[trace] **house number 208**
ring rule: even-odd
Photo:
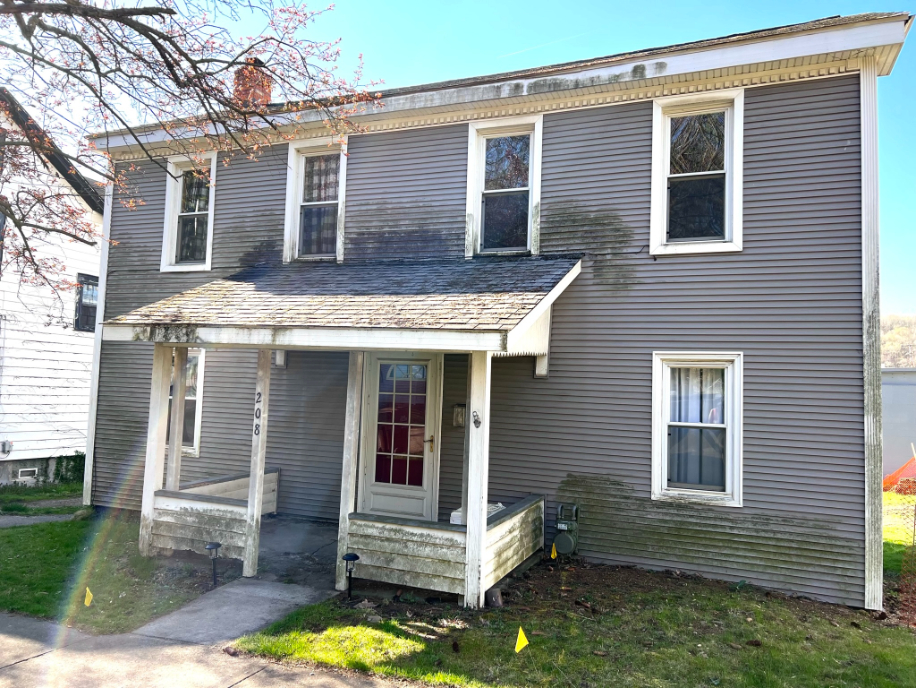
[[[260,405],[262,400],[262,393],[257,391],[256,396],[256,405],[254,415],[255,420],[253,434],[256,436],[260,435],[261,427],[259,420],[260,420],[262,413]]]

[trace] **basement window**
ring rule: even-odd
[[[697,96],[659,99],[654,102],[652,185],[652,202],[650,226],[650,248],[652,255],[742,251],[742,225],[743,91],[725,93],[719,92]]]
[[[741,484],[742,353],[684,352],[656,352],[653,356],[653,472],[652,498],[684,500],[727,506],[742,506]]]
[[[538,252],[538,221],[540,197],[540,178],[541,116],[513,118],[470,124],[468,176],[468,237],[466,243],[466,256],[477,254],[514,254]]]
[[[186,455],[198,456],[200,443],[203,392],[204,350],[192,348],[188,350],[186,388],[184,412],[184,421],[182,431],[182,453]],[[167,444],[171,437],[171,410],[174,381],[170,384],[167,429]]]

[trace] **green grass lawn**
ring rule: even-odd
[[[209,562],[190,563],[186,560],[141,557],[137,548],[139,521],[138,516],[125,514],[87,520],[54,522],[0,529],[0,609],[62,620],[69,624],[94,633],[114,633],[130,631],[157,617],[180,607],[210,588]],[[87,586],[95,597],[90,607],[83,605]]]
[[[70,482],[68,483],[48,483],[35,486],[11,485],[0,486],[0,514],[13,515],[70,514],[79,510],[81,506],[33,506],[34,503],[46,500],[73,499],[82,496],[83,487],[82,483]]]
[[[884,568],[886,574],[899,575],[905,549],[913,544],[914,511],[916,511],[916,495],[901,495],[886,491],[883,495],[883,504],[884,520],[883,524],[884,544]]]
[[[864,612],[696,578],[609,567],[591,567],[551,571],[542,564],[530,572],[530,578],[513,584],[508,607],[471,613],[451,606],[407,605],[381,601],[375,610],[356,610],[336,600],[301,609],[262,632],[238,640],[239,650],[279,660],[320,664],[452,686],[648,686],[835,687],[916,685],[916,638],[910,630],[875,621]],[[517,655],[514,648],[520,625],[531,643]]]

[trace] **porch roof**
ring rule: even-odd
[[[397,261],[334,264],[301,262],[250,268],[105,321],[104,336],[108,340],[134,340],[196,344],[268,346],[279,348],[329,348],[483,350],[521,354],[545,354],[547,346],[544,318],[553,302],[579,272],[581,263],[577,257],[530,257]]]

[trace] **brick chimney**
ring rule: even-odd
[[[243,108],[256,109],[267,106],[271,101],[272,81],[270,74],[264,68],[264,62],[254,56],[246,59],[246,64],[237,69],[234,76],[234,95]]]

